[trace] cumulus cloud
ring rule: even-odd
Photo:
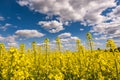
[[[14,33],[19,36],[28,38],[39,37],[43,37],[45,34],[42,33],[37,31],[38,30],[30,30],[24,29],[26,30],[18,30]]]
[[[6,45],[11,46],[15,46],[15,47],[19,45],[15,42],[12,43],[9,43]]]
[[[71,41],[75,41],[79,39],[79,38],[75,36],[71,36],[70,39]]]
[[[11,43],[15,43],[17,41],[15,39],[19,37],[15,35],[12,36],[9,36],[5,38],[5,41]]]
[[[0,42],[8,43],[6,44],[9,46],[17,46],[17,43],[16,38],[19,38],[15,35],[5,37],[0,35]]]
[[[22,6],[27,6],[29,9],[34,11],[37,12],[45,14],[52,16],[54,15],[59,16],[59,20],[63,22],[64,21],[76,21],[81,22],[84,26],[89,25],[89,26],[93,26],[93,30],[92,28],[91,32],[98,32],[100,34],[108,35],[107,39],[108,37],[109,39],[111,35],[114,34],[113,38],[119,38],[120,32],[120,5],[116,5],[116,0],[18,0],[18,3]],[[63,30],[63,25],[61,22],[61,26],[56,27],[52,27],[52,28],[48,26],[49,25],[54,22],[49,21],[51,22],[48,21],[47,23],[45,22],[42,22],[43,27],[47,29],[48,31],[53,33],[58,32],[61,30]],[[109,8],[112,8],[112,11],[107,13],[106,12],[106,15],[101,14]],[[47,24],[47,25],[46,27],[46,23]],[[59,29],[57,28],[60,27]]]
[[[91,24],[96,23],[101,23],[99,22],[103,21],[104,18],[105,17],[100,14],[106,9],[110,7],[112,7],[116,5],[115,0],[104,0],[106,1],[102,0],[18,0],[18,3],[22,6],[26,6],[30,7],[28,8],[37,12],[43,13],[49,15],[56,15],[61,16],[59,17],[63,20],[82,21],[86,21],[86,22]]]
[[[95,42],[94,45],[95,50],[96,49],[100,48],[101,49],[105,49],[105,43],[99,42]]]
[[[76,45],[75,41],[76,43],[76,40],[80,39],[79,38],[75,36],[72,36],[72,34],[68,32],[64,32],[66,33],[62,33],[57,36],[60,38],[62,44],[62,48],[66,50],[68,49],[71,50],[75,50]],[[56,40],[54,40],[50,43],[52,47],[52,49],[54,49],[56,48]]]
[[[104,40],[108,39],[107,35],[103,35],[101,36],[98,38],[99,37],[95,37],[95,40]]]
[[[55,20],[51,21],[42,21],[38,22],[38,25],[40,25],[51,33],[55,33],[60,31],[63,30],[64,30],[63,25],[62,23]]]
[[[66,50],[76,51],[74,50],[76,50],[76,46],[77,45],[73,44],[67,43],[69,44],[64,44],[63,48]]]
[[[120,28],[120,23],[119,22],[120,20],[118,19],[112,22],[106,23],[102,23],[97,25],[93,27],[93,30],[96,32],[100,32],[102,35],[102,33],[107,34],[113,34],[117,31],[115,30],[119,30]]]
[[[22,6],[30,4],[29,3],[27,0],[26,1],[24,0],[19,0],[18,3]]]
[[[116,17],[116,18],[119,17],[120,17],[120,5],[118,6],[114,9],[113,10],[112,12],[107,15],[114,18]]]
[[[0,35],[0,41],[4,41],[5,38]]]
[[[69,33],[65,32],[67,33],[63,33],[57,36],[61,39],[62,43],[65,43],[74,42],[79,39],[78,37],[70,35],[72,34],[70,33]]]
[[[5,42],[6,41],[8,46],[18,46],[18,42],[15,40],[19,37],[15,35],[11,36],[9,36],[5,38]]]
[[[113,9],[113,11],[108,14],[107,13],[106,19],[110,22],[104,22],[100,24],[98,24],[95,26],[94,26],[92,31],[95,32],[99,32],[101,34],[108,35],[108,38],[120,38],[119,34],[120,36],[120,6],[117,6],[117,7]]]
[[[71,37],[71,33],[63,33],[59,35],[57,36],[61,38]]]
[[[67,38],[62,38],[61,40],[63,44],[63,48],[67,50],[72,50],[72,51],[76,50],[76,40],[80,39],[79,38],[75,36],[71,36]]]

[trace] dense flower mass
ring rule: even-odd
[[[77,50],[73,52],[73,51],[66,50],[62,51],[60,40],[58,37],[56,40],[56,45],[58,49],[54,50],[50,50],[49,42],[49,40],[47,37],[44,42],[45,42],[44,46],[37,46],[35,41],[32,44],[32,48],[30,49],[25,49],[25,45],[23,44],[21,44],[19,48],[13,47],[11,47],[8,49],[5,48],[4,44],[0,44],[0,80],[120,80],[120,64],[119,66],[120,60],[120,54],[118,50],[114,51],[112,48],[112,51],[108,50],[99,50],[101,49],[95,50],[87,50],[81,45],[80,40],[77,40],[76,43]],[[115,43],[113,42],[111,43],[108,39],[107,45],[111,44],[109,45],[112,45],[107,47],[113,48],[111,46]]]

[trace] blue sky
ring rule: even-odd
[[[61,38],[62,43],[63,43],[65,48],[70,48],[70,46],[74,46],[75,40],[80,39],[81,39],[82,44],[86,46],[86,34],[89,30],[92,33],[94,40],[96,48],[99,47],[103,48],[104,45],[105,47],[105,41],[110,38],[114,39],[117,44],[119,44],[120,34],[120,1],[118,0],[105,0],[107,1],[101,0],[51,0],[0,0],[0,42],[4,42],[6,46],[17,46],[22,43],[25,43],[27,47],[30,47],[30,43],[35,40],[39,45],[43,43],[44,38],[49,38],[50,40],[50,44],[53,45],[55,44],[55,39],[57,36]]]

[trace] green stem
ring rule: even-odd
[[[114,52],[113,50],[113,56],[115,56],[114,60],[116,72],[117,80],[119,80],[119,73],[118,66],[115,53]]]

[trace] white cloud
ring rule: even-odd
[[[71,41],[75,41],[79,39],[79,38],[75,36],[71,36],[70,39]]]
[[[98,32],[102,34],[102,33],[105,34],[112,34],[116,33],[116,31],[120,29],[120,22],[119,24],[120,20],[117,21],[116,19],[115,21],[108,23],[102,23],[97,25],[93,27],[94,32]]]
[[[103,44],[104,43],[96,42],[95,41],[95,45],[98,46],[102,46]]]
[[[99,42],[95,42],[94,45],[94,49],[99,49],[97,48],[104,49],[105,49],[105,43]]]
[[[11,43],[15,43],[17,41],[15,39],[19,37],[15,35],[12,36],[9,36],[5,38],[5,41]]]
[[[5,25],[1,26],[0,27],[1,30],[6,31],[7,28],[12,26],[12,24],[6,23]]]
[[[27,1],[23,0],[21,0],[18,2],[21,6],[28,5],[30,3],[26,0]]]
[[[37,23],[40,25],[51,33],[55,33],[60,31],[63,30],[64,30],[63,25],[62,23],[55,20],[51,21],[41,21]]]
[[[105,39],[112,38],[120,38],[119,34],[120,36],[120,6],[118,6],[114,9],[113,10],[113,11],[108,14],[107,13],[106,20],[111,21],[109,22],[104,22],[100,24],[98,24],[95,26],[94,26],[92,31],[95,32],[99,32],[97,33],[103,34],[109,36]]]
[[[57,36],[61,38],[71,37],[71,33],[63,33],[59,35]]]
[[[66,21],[76,21],[80,22],[84,25],[87,26],[85,25],[93,26],[93,30],[92,28],[91,32],[98,32],[100,34],[108,35],[108,37],[106,38],[102,38],[100,39],[115,38],[120,38],[120,9],[120,5],[117,6],[115,0],[19,0],[18,2],[21,6],[25,6],[29,7],[29,9],[33,10],[40,13],[46,14],[51,16],[55,15],[59,16],[59,20],[63,22]],[[108,8],[113,8],[112,10],[111,12],[106,13],[106,16],[101,14]],[[49,28],[48,27],[48,31],[53,33],[58,32],[61,30],[56,31],[56,26],[55,29]],[[63,23],[62,26],[60,29],[63,30]],[[112,35],[113,33],[114,35],[114,36]],[[112,7],[116,7],[114,8]],[[46,24],[45,22],[44,24]]]
[[[102,36],[98,38],[97,36],[95,39],[96,40],[105,40],[109,38],[106,36]]]
[[[15,46],[15,47],[19,45],[15,42],[12,43],[9,43],[6,45],[11,46]]]
[[[84,29],[82,28],[80,28],[80,31],[84,31]]]
[[[10,36],[4,37],[0,35],[0,41],[7,42],[15,42],[15,38],[18,36],[12,35],[14,36]]]
[[[4,17],[0,16],[0,21],[4,21],[6,19]]]
[[[114,9],[113,10],[112,12],[107,15],[111,17],[112,15],[113,19],[115,17],[117,17],[115,18],[120,17],[120,5],[118,6]]]
[[[69,50],[74,51],[76,50],[76,44],[66,43],[68,44],[64,44],[64,46],[63,46],[65,50]]]
[[[45,35],[43,33],[39,32],[36,30],[30,30],[24,29],[26,30],[18,30],[14,33],[19,36],[28,38],[39,37],[43,37]]]
[[[71,50],[75,50],[76,46],[76,40],[80,39],[79,38],[75,36],[72,36],[72,34],[68,32],[64,33],[61,33],[61,34],[57,36],[60,38],[62,44],[62,48],[66,50],[68,49]],[[54,40],[50,43],[52,44],[52,49],[55,49],[56,47],[56,40]]]
[[[101,35],[98,33],[99,32],[92,34],[95,36]]]
[[[78,37],[70,35],[72,34],[70,33],[63,33],[57,36],[60,37],[62,43],[65,43],[74,42],[79,39]]]
[[[17,41],[16,40],[17,36],[15,35],[4,37],[0,35],[0,42],[7,43],[8,46],[17,46]]]
[[[116,40],[115,43],[120,43],[120,40]]]
[[[18,0],[18,3],[22,6],[26,6],[30,8],[30,9],[35,11],[38,12],[43,13],[49,15],[56,15],[60,16],[61,20],[66,21],[66,20],[71,21],[69,20],[76,21],[83,21],[89,23],[89,24],[100,23],[104,20],[105,17],[100,14],[106,9],[110,7],[112,7],[116,5],[115,0]]]
[[[61,41],[63,43],[69,43],[70,42],[70,38],[62,38]]]
[[[5,38],[0,35],[0,41],[4,41]]]

